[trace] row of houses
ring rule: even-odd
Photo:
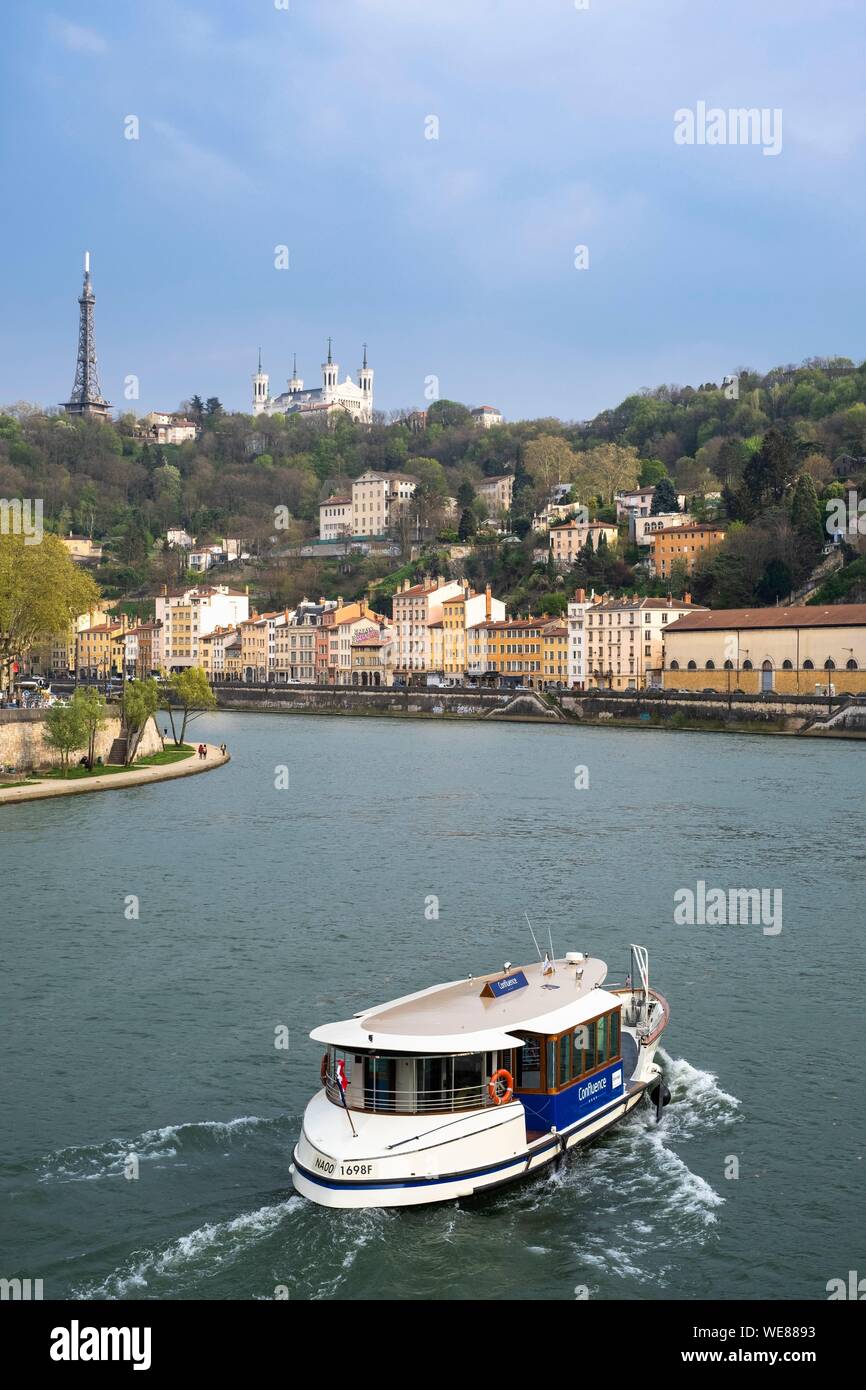
[[[73,671],[83,680],[131,677],[201,666],[211,681],[384,686],[438,677],[451,682],[619,691],[659,688],[693,692],[801,694],[866,692],[866,604],[711,611],[684,598],[613,597],[577,589],[563,616],[506,617],[505,605],[487,589],[477,593],[465,582],[434,577],[419,584],[405,583],[393,596],[391,617],[362,601],[304,600],[295,608],[263,613],[251,612],[249,594],[225,585],[198,585],[155,595],[155,619],[144,623],[109,615],[105,600],[31,654],[30,673],[57,676]]]

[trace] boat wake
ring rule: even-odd
[[[158,1297],[177,1297],[200,1288],[203,1279],[228,1269],[254,1247],[273,1235],[290,1214],[303,1206],[303,1198],[293,1195],[284,1200],[218,1223],[207,1223],[153,1251],[133,1251],[121,1266],[99,1283],[82,1287],[72,1293],[74,1299],[126,1299],[145,1296]]]
[[[263,1130],[272,1130],[277,1136],[293,1134],[294,1117],[286,1116],[269,1119],[252,1116],[243,1116],[226,1121],[204,1121],[183,1123],[145,1131],[134,1138],[115,1137],[94,1145],[71,1146],[47,1155],[38,1165],[39,1182],[75,1182],[124,1176],[126,1166],[131,1154],[140,1162],[159,1162],[180,1157],[185,1158],[225,1149],[226,1145],[243,1144],[251,1135],[259,1136]]]

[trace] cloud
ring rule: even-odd
[[[94,55],[100,55],[108,52],[108,43],[97,31],[68,21],[55,18],[52,25],[54,37],[68,49],[73,52]]]
[[[180,182],[194,192],[216,194],[248,188],[251,184],[248,175],[227,157],[197,142],[169,122],[161,119],[152,119],[148,125],[161,139],[157,168],[161,179]],[[147,139],[145,130],[142,143]]]

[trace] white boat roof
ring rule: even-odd
[[[540,962],[435,986],[359,1012],[354,1018],[317,1027],[309,1035],[314,1041],[350,1049],[423,1054],[471,1052],[504,1049],[524,1045],[510,1030],[544,1034],[559,1033],[619,1005],[620,998],[600,987],[608,972],[605,962],[586,955],[577,967],[563,960],[555,961],[555,971],[544,976]],[[485,987],[489,984],[512,991],[491,996]],[[517,981],[513,987],[501,984],[509,979]]]

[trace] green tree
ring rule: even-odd
[[[680,512],[680,508],[676,489],[670,479],[665,477],[656,484],[651,507],[651,515],[655,516],[664,513]]]
[[[794,490],[791,507],[791,523],[806,568],[811,569],[818,557],[827,538],[821,509],[812,477],[805,472],[798,479]]]
[[[465,508],[461,515],[458,528],[458,536],[461,541],[466,541],[471,539],[475,534],[477,530],[477,524],[475,516],[473,512],[470,508]]]
[[[787,433],[772,426],[765,435],[759,449],[747,462],[743,471],[743,482],[754,515],[766,505],[782,499],[796,472],[796,467],[793,444]]]
[[[67,773],[70,753],[84,747],[88,739],[81,706],[73,702],[67,705],[54,704],[46,713],[44,724],[44,736],[46,744],[60,754],[62,774],[65,778]]]
[[[150,678],[129,683],[125,687],[122,708],[124,725],[127,739],[126,766],[134,761],[140,742],[148,723],[159,707],[159,689],[156,679]]]
[[[36,643],[66,631],[74,618],[94,607],[99,597],[99,591],[92,578],[76,565],[57,536],[45,533],[38,544],[27,545],[28,537],[18,534],[0,535],[0,689],[8,686],[9,666],[12,660],[26,656]]]
[[[71,707],[77,709],[80,715],[81,724],[86,736],[88,766],[92,768],[95,761],[95,745],[97,736],[107,719],[106,701],[103,695],[93,687],[83,687],[76,690],[71,701]]]
[[[172,675],[164,689],[159,707],[168,713],[175,745],[179,746],[183,743],[188,725],[203,714],[216,708],[217,701],[203,668],[191,667]],[[180,731],[176,729],[174,716],[177,709],[182,716]]]
[[[640,487],[656,486],[662,479],[667,478],[667,467],[662,460],[654,458],[641,460],[638,481]]]

